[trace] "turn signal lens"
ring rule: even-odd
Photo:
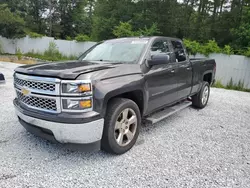
[[[91,89],[90,84],[82,84],[78,85],[78,91],[80,92],[84,92],[91,91]]]
[[[77,80],[75,81],[62,81],[62,94],[67,95],[67,94],[74,95],[88,95],[92,94],[92,90],[91,83],[90,81],[79,80],[79,81]]]
[[[92,106],[91,101],[92,100],[82,100],[84,101],[80,101],[79,106],[82,108],[90,108]]]
[[[73,111],[71,112],[78,111],[82,111],[91,110],[92,108],[92,100],[91,98],[85,99],[74,99],[70,98],[72,99],[62,99],[62,107],[64,111]]]

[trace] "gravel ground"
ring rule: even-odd
[[[26,132],[18,122],[14,112],[12,101],[15,96],[12,84],[13,69],[18,65],[9,63],[0,63],[0,72],[4,73],[7,79],[6,85],[0,86],[0,188],[27,187],[44,187],[48,188],[75,187],[175,187],[239,187],[244,188],[250,186],[250,93],[239,92],[213,88],[208,106],[202,110],[196,110],[192,108],[188,108],[154,125],[144,125],[135,147],[124,155],[118,156],[112,156],[101,151],[92,153],[76,152],[69,151],[58,145],[49,143]]]

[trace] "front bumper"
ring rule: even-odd
[[[93,121],[80,123],[74,123],[74,119],[69,120],[73,123],[66,123],[45,120],[30,116],[26,115],[18,105],[14,101],[16,113],[19,118],[20,123],[30,132],[36,135],[52,141],[56,141],[63,144],[78,144],[76,145],[87,144],[100,143],[102,136],[104,124],[104,119],[102,118]]]

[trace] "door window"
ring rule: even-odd
[[[151,56],[154,55],[165,53],[165,54],[169,54],[170,52],[169,47],[167,41],[161,40],[160,41],[156,41],[152,44],[151,49]]]
[[[181,42],[177,41],[171,41],[174,51],[176,57],[176,61],[179,62],[186,61],[186,56],[185,51]]]

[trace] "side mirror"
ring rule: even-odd
[[[170,56],[166,54],[156,54],[158,55],[153,55],[151,59],[152,60],[148,60],[148,66],[151,66],[163,64],[168,64],[170,61]]]

